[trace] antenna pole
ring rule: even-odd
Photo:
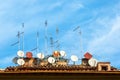
[[[59,42],[58,38],[59,30],[57,26],[56,29],[56,34],[57,42],[57,46],[56,46],[59,51]]]
[[[22,23],[22,49],[24,52],[24,23]]]
[[[53,39],[54,38],[50,37],[50,41],[51,47],[51,51],[53,51],[54,43],[53,44]]]
[[[48,43],[47,30],[47,24],[48,24],[46,19],[45,24],[45,52],[47,55],[48,47]]]
[[[18,40],[18,50],[20,50],[20,32],[18,30],[18,36],[17,34]]]
[[[81,49],[80,53],[82,54],[83,53],[82,48],[82,33],[79,25],[78,27],[77,27],[72,31],[74,32],[78,30],[79,28],[80,40],[80,49]]]
[[[36,47],[37,48],[36,51],[37,53],[39,50],[39,32],[37,32],[37,36]]]
[[[80,28],[79,32],[80,36],[80,42],[81,54],[83,53],[82,48],[82,33]]]

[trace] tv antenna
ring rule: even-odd
[[[24,52],[24,23],[22,23],[22,49]]]
[[[16,46],[14,45],[18,44],[18,50],[20,50],[20,32],[18,30],[17,38],[18,36],[18,41],[12,44],[10,45],[12,46]]]
[[[53,51],[54,45],[53,37],[50,37],[50,42],[51,46],[49,47],[51,47],[51,51]]]
[[[58,39],[59,30],[57,26],[56,28],[56,39],[57,39],[56,43],[56,47],[59,51],[60,44],[59,46],[59,37]]]
[[[45,24],[45,52],[47,55],[48,49],[48,43],[47,30],[47,26],[48,24],[46,19]]]
[[[77,26],[74,30],[73,28],[73,32],[80,30],[78,31],[80,32],[78,32],[80,36],[80,44],[81,52],[80,50],[81,54],[83,53],[82,46],[82,33],[80,27],[81,26]]]
[[[18,44],[18,50],[20,50],[21,49],[20,40],[21,33],[22,35],[22,50],[24,50],[24,23],[22,23],[22,32],[18,31],[18,34],[16,36],[18,37],[18,41],[12,44],[11,46],[16,46],[14,45]]]
[[[37,30],[36,42],[36,48],[32,49],[31,51],[37,50],[36,51],[36,53],[39,52],[39,32]]]
[[[17,35],[18,39],[18,48],[20,51],[20,34],[19,30]]]

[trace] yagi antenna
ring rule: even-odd
[[[37,32],[36,41],[36,48],[32,49],[31,51],[32,51],[36,50],[36,54],[39,50],[39,32]]]
[[[16,42],[10,45],[13,46],[19,43],[19,41]]]
[[[51,50],[53,51],[54,44],[53,37],[50,37],[50,38]]]
[[[12,44],[10,45],[12,46],[16,46],[14,45],[18,44],[18,50],[20,50],[20,32],[18,30],[17,38],[18,36],[18,41]]]
[[[22,23],[22,49],[24,52],[24,23]]]
[[[81,27],[79,26],[78,26],[74,29],[72,30],[75,31],[79,29]]]
[[[56,27],[56,39],[57,39],[56,43],[56,47],[59,51],[59,45],[60,47],[59,42],[58,36],[59,32],[59,31],[58,27]]]
[[[18,48],[20,51],[20,33],[19,30],[17,35],[18,39],[19,44],[18,42]]]
[[[48,49],[48,43],[47,30],[47,26],[48,24],[46,19],[45,24],[45,52],[47,55]]]
[[[78,32],[80,36],[80,47],[81,51],[80,51],[82,55],[83,50],[82,49],[82,33],[80,27],[81,26],[77,26],[74,30],[73,28],[73,32],[80,30],[78,31],[80,32]]]
[[[36,40],[37,38],[36,45],[37,49],[36,52],[40,51],[39,50],[39,32],[37,32],[37,36]]]

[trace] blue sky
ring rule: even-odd
[[[25,42],[24,47],[25,52],[29,51],[34,48],[35,48],[36,44],[36,33],[38,30],[40,35],[39,44],[40,52],[45,52],[45,41],[44,37],[45,31],[45,20],[47,20],[48,24],[48,40],[51,36],[56,42],[57,38],[55,31],[57,26],[59,28],[59,32],[58,37],[60,44],[60,50],[65,50],[68,58],[72,55],[76,55],[80,58],[82,58],[85,52],[90,52],[93,56],[95,58],[99,61],[110,61],[112,66],[114,66],[118,68],[120,68],[120,60],[119,62],[120,54],[120,1],[118,0],[23,0],[6,0],[2,1],[2,0],[0,2],[0,56],[0,68],[4,68],[8,66],[13,65],[12,60],[16,55],[17,57],[18,46],[9,46],[13,43],[17,41],[17,32],[22,30],[22,24],[23,22],[25,26],[24,31],[25,31],[24,44]],[[80,26],[80,29],[82,33],[81,37],[78,30],[74,31],[72,30],[78,26]],[[48,46],[49,51],[46,55],[51,54],[50,47],[50,41],[48,41]],[[80,38],[82,41],[82,48],[80,46]],[[34,50],[33,54],[35,57],[37,53]],[[80,60],[76,63],[80,64]],[[84,53],[79,52],[82,50],[83,52]]]

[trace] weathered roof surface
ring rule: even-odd
[[[90,71],[86,72],[70,71],[66,72],[65,70],[64,72],[62,71],[63,72],[57,71],[48,71],[42,72],[44,71],[39,72],[35,71],[33,73],[33,71],[31,72],[4,72],[0,73],[0,76],[1,80],[41,80],[39,79],[44,80],[106,80],[104,79],[111,80],[120,80],[120,72],[88,72]]]

